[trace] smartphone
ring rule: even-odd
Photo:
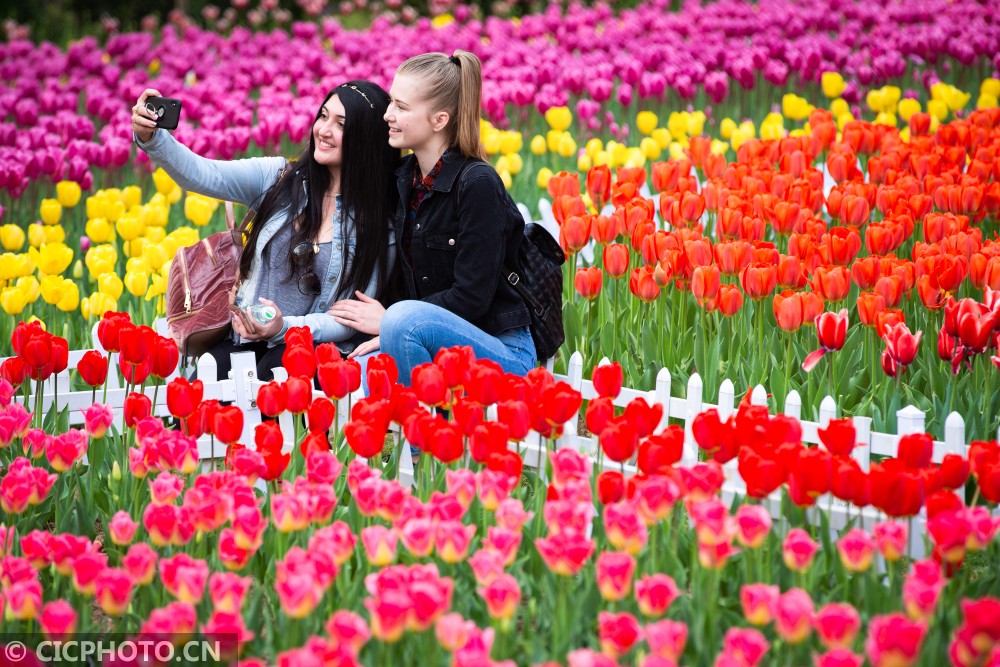
[[[151,96],[146,99],[145,106],[147,111],[157,119],[157,127],[165,129],[172,130],[177,128],[182,104],[179,99],[163,97]]]

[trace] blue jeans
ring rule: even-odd
[[[367,394],[366,374],[367,360],[375,354],[386,353],[393,357],[399,370],[399,382],[409,385],[413,368],[423,363],[431,362],[441,349],[456,346],[471,345],[477,359],[489,359],[499,363],[505,372],[524,375],[537,365],[535,348],[529,328],[525,326],[501,332],[496,336],[490,335],[452,312],[436,305],[417,300],[407,300],[391,305],[384,314],[380,328],[380,351],[359,358],[365,390]]]

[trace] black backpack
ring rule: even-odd
[[[519,247],[516,267],[503,266],[506,280],[521,297],[530,311],[530,330],[536,350],[536,358],[543,363],[554,356],[565,339],[562,315],[563,305],[562,300],[563,282],[562,265],[566,260],[565,254],[556,240],[543,226],[532,222],[524,225],[524,237]],[[520,222],[523,218],[516,204],[505,190],[508,215]],[[455,181],[460,180],[466,169],[473,161],[469,159],[463,167]]]

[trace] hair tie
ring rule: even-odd
[[[453,55],[449,57],[450,62],[454,64],[459,67],[461,67],[461,62],[460,60],[457,56]]]

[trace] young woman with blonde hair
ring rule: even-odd
[[[385,309],[376,299],[341,300],[330,311],[339,323],[377,337],[358,346],[352,356],[365,356],[380,350],[395,358],[401,381],[409,383],[413,367],[432,360],[440,349],[457,345],[471,345],[477,357],[496,360],[506,372],[524,374],[537,364],[535,348],[529,328],[530,314],[521,297],[507,281],[504,267],[515,267],[525,224],[494,168],[486,160],[480,137],[482,79],[480,60],[472,53],[457,50],[452,57],[442,53],[423,54],[409,59],[398,68],[390,90],[391,101],[384,117],[389,126],[388,141],[393,148],[413,150],[396,171],[398,195],[395,224],[405,299]]]

